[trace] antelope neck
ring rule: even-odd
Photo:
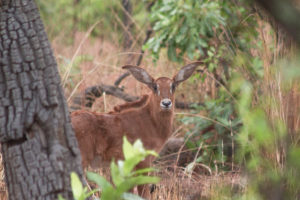
[[[152,121],[157,128],[158,132],[158,134],[160,137],[164,137],[168,138],[171,134],[172,127],[173,121],[173,112],[174,108],[170,108],[172,109],[168,111],[163,111],[160,109],[160,105],[157,105],[158,110],[156,110],[153,106],[153,100],[150,95],[150,97],[148,103],[146,106],[146,110],[147,109]]]

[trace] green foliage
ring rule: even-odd
[[[127,194],[126,192],[138,185],[153,183],[157,183],[160,179],[157,177],[151,177],[143,175],[145,173],[150,172],[154,170],[153,168],[148,168],[140,170],[134,171],[135,166],[149,155],[156,156],[158,155],[153,151],[145,150],[143,147],[142,142],[138,139],[132,146],[124,136],[123,143],[123,150],[125,161],[118,160],[117,164],[113,161],[110,166],[112,179],[114,186],[109,183],[102,177],[97,174],[89,172],[87,175],[88,179],[96,183],[101,189],[101,199],[106,200],[128,199],[128,197],[135,199],[142,199],[132,194]]]
[[[87,172],[87,176],[88,180],[97,184],[100,189],[88,192],[86,187],[83,187],[78,177],[75,173],[71,173],[71,184],[74,198],[77,200],[82,200],[88,197],[92,194],[100,190],[101,190],[101,200],[142,200],[142,198],[133,194],[127,192],[136,186],[141,185],[153,183],[157,183],[159,180],[159,178],[145,175],[144,174],[155,170],[152,168],[147,168],[138,170],[134,170],[137,164],[144,160],[148,156],[157,156],[156,152],[149,150],[145,150],[140,140],[135,141],[135,142],[132,146],[124,136],[123,141],[123,150],[125,161],[120,160],[116,163],[112,162],[110,167],[113,184],[110,183],[104,178],[98,174],[91,172]],[[60,200],[64,199],[60,197]]]
[[[236,115],[234,106],[232,98],[227,92],[224,91],[219,93],[220,97],[216,99],[206,100],[204,105],[195,107],[198,109],[194,113],[207,113],[207,116],[199,115],[193,115],[184,117],[180,120],[187,125],[192,125],[189,130],[184,137],[189,138],[187,143],[187,147],[191,149],[195,149],[202,144],[206,144],[206,141],[212,141],[205,147],[205,151],[198,157],[197,162],[202,162],[210,165],[214,168],[214,163],[211,161],[217,161],[217,163],[223,163],[227,161],[226,154],[231,154],[231,141],[235,138],[232,138],[232,134],[236,134],[241,126],[241,119]]]
[[[237,139],[239,144],[238,157],[239,161],[245,165],[249,176],[249,183],[247,186],[247,191],[243,194],[239,195],[239,199],[273,199],[275,194],[278,199],[298,199],[300,192],[299,175],[300,167],[300,158],[299,160],[300,151],[298,146],[290,141],[286,125],[282,119],[278,118],[272,119],[267,115],[265,111],[276,105],[272,105],[265,100],[257,103],[253,106],[253,98],[255,89],[254,84],[243,78],[242,74],[237,73],[232,81],[232,87],[233,92],[239,92],[238,104],[236,104],[238,113],[241,118],[243,125]],[[289,73],[294,67],[287,69],[285,67],[283,74]],[[295,69],[293,76],[298,77],[300,71]],[[290,83],[291,79],[281,82],[283,86]]]
[[[69,34],[75,29],[84,31],[91,27],[95,23],[99,21],[103,28],[104,28],[112,31],[110,22],[113,20],[112,10],[116,10],[116,12],[120,12],[121,8],[117,1],[91,0],[86,1],[66,0],[61,0],[54,3],[50,1],[38,0],[37,2],[39,6],[42,16],[44,20],[47,25],[47,27],[51,29],[49,32],[51,37],[52,37],[58,34],[63,30]],[[98,35],[102,33],[99,29],[95,29],[93,33]]]
[[[258,34],[256,29],[257,23],[251,15],[246,2],[242,1],[238,3],[231,1],[190,0],[186,1],[164,0],[160,0],[155,2],[150,14],[150,19],[153,25],[154,35],[144,47],[150,50],[154,59],[158,59],[160,53],[163,48],[167,49],[168,58],[172,61],[181,62],[185,55],[191,60],[200,59],[205,63],[208,70],[214,74],[222,71],[227,71],[228,76],[231,76],[236,71],[242,72],[251,79],[256,80],[263,76],[263,62],[258,56],[253,59],[248,59],[251,54],[251,48],[261,48],[261,43],[257,44],[253,42],[256,38]],[[241,119],[236,110],[234,96],[238,96],[240,92],[235,92],[231,95],[225,87],[221,86],[216,99],[206,99],[203,106],[197,106],[196,113],[205,113],[205,118],[194,115],[183,117],[182,122],[191,127],[185,136],[191,139],[186,143],[189,148],[196,149],[210,139],[211,142],[196,161],[212,164],[212,160],[222,164],[228,160],[226,156],[234,153],[231,146],[233,138],[238,133],[242,123]],[[224,73],[221,72],[220,75],[225,85],[231,83],[231,77],[225,77]],[[204,80],[207,76],[203,75],[196,78]]]
[[[267,195],[275,191],[280,193],[281,197],[288,199],[298,199],[300,192],[300,165],[298,141],[291,143],[287,134],[287,130],[282,119],[270,119],[266,111],[271,110],[272,106],[265,100],[270,97],[257,98],[265,92],[260,88],[264,81],[264,59],[270,63],[275,62],[277,58],[276,53],[267,55],[263,46],[266,45],[270,53],[275,50],[278,41],[267,44],[258,39],[258,27],[253,7],[249,7],[249,1],[199,0],[156,0],[149,16],[145,10],[145,1],[133,0],[133,18],[138,25],[143,25],[149,17],[153,27],[154,35],[143,48],[149,48],[155,61],[161,53],[165,51],[171,61],[181,62],[186,57],[191,60],[198,59],[204,61],[209,72],[218,73],[226,85],[219,87],[216,99],[205,98],[204,106],[196,106],[196,111],[189,116],[184,117],[180,120],[189,127],[185,137],[190,139],[187,143],[189,148],[197,149],[208,140],[212,141],[199,156],[196,162],[202,162],[209,165],[213,168],[212,162],[221,163],[228,161],[223,155],[223,142],[225,149],[233,134],[238,143],[237,154],[238,161],[244,165],[250,178],[246,192],[242,194],[235,194],[234,199],[273,199]],[[116,32],[120,34],[124,31],[118,21],[123,14],[120,1],[110,1],[98,0],[80,1],[75,5],[73,0],[64,0],[55,2],[38,0],[39,7],[46,22],[50,37],[55,37],[63,31],[68,35],[75,29],[86,31],[90,27],[97,22],[99,22],[92,35],[111,37]],[[158,178],[145,176],[144,173],[153,171],[152,168],[134,171],[135,166],[148,155],[156,155],[151,151],[145,151],[139,140],[132,146],[125,138],[123,148],[125,160],[111,163],[111,174],[113,183],[110,183],[102,177],[93,173],[88,173],[87,177],[101,188],[102,199],[141,199],[133,194],[127,193],[130,188],[140,184],[157,182]],[[299,60],[295,59],[292,63],[285,61],[281,63],[283,74],[283,84],[279,86],[288,91],[291,79],[299,78]],[[72,70],[66,80],[67,87],[73,87],[76,81],[80,63],[90,58],[82,56],[75,59],[72,64]],[[83,187],[74,173],[71,177],[73,191],[75,199],[81,199],[91,194]],[[63,75],[69,69],[71,60],[64,60],[64,65],[61,70]],[[194,79],[205,80],[206,76],[195,75]],[[275,31],[270,29],[268,34],[274,37]],[[231,192],[225,191],[227,196],[232,196]],[[224,76],[226,70],[229,77]],[[133,29],[133,36],[137,35]]]
[[[158,0],[152,8],[150,15],[150,19],[153,24],[153,28],[155,35],[148,42],[144,48],[148,48],[152,53],[154,60],[158,59],[161,48],[167,48],[167,52],[169,60],[180,62],[185,54],[192,60],[215,55],[219,49],[209,50],[212,46],[221,46],[221,52],[225,47],[227,51],[222,51],[222,57],[226,58],[235,54],[237,49],[249,53],[249,48],[253,39],[257,36],[257,32],[255,28],[257,23],[252,17],[249,17],[249,10],[247,10],[247,4],[242,1],[237,5],[234,1],[230,1],[190,0],[186,1],[168,0]],[[228,41],[219,44],[220,36],[226,34],[222,39]],[[245,22],[241,23],[242,19]]]
[[[125,14],[122,5],[122,1],[90,0],[60,0],[55,2],[44,0],[37,0],[41,15],[46,25],[48,35],[52,38],[56,37],[58,35],[65,35],[66,41],[70,42],[75,31],[80,31],[84,32],[86,31],[95,24],[98,23],[92,32],[92,36],[104,36],[110,39],[116,39],[112,37],[122,36],[117,39],[121,39],[124,31],[124,27],[122,20]],[[141,1],[135,0],[131,0],[131,4],[134,5],[133,8],[132,18],[139,24],[144,24],[147,19],[145,7]],[[132,34],[136,33],[135,27],[133,27]]]
[[[88,191],[87,187],[83,187],[83,186],[78,176],[75,172],[71,172],[70,176],[71,178],[71,182],[72,192],[75,200],[84,200],[89,197],[96,192],[99,191],[98,189],[94,190],[88,192]],[[64,198],[60,195],[58,196],[59,200],[64,200]]]
[[[299,199],[300,189],[299,178],[300,165],[299,159],[300,151],[296,144],[288,142],[287,128],[283,119],[271,119],[267,112],[277,105],[271,105],[266,99],[275,97],[257,98],[264,94],[261,84],[264,84],[264,70],[263,66],[273,62],[272,58],[272,51],[277,51],[273,45],[274,41],[269,44],[258,39],[257,22],[251,13],[247,3],[243,1],[194,1],[183,1],[161,0],[156,2],[151,12],[151,19],[155,33],[154,37],[144,46],[152,52],[153,59],[158,59],[160,52],[163,48],[167,49],[168,58],[172,61],[181,61],[186,54],[189,59],[201,59],[206,63],[209,71],[214,73],[223,70],[227,70],[229,76],[226,80],[225,84],[231,85],[231,95],[226,94],[222,89],[219,90],[217,99],[207,99],[203,106],[197,107],[196,113],[181,119],[190,128],[185,137],[192,139],[186,144],[191,148],[196,149],[207,140],[215,137],[215,133],[218,133],[217,142],[211,145],[217,148],[206,148],[196,161],[200,162],[220,161],[221,147],[220,141],[231,140],[232,131],[238,143],[237,155],[238,161],[244,164],[250,177],[246,193],[235,195],[234,199],[271,199],[274,192],[282,199]],[[294,63],[283,75],[290,77],[298,77],[299,67],[294,67],[300,65]],[[288,79],[283,85],[280,81],[276,84],[285,89]],[[274,36],[274,30],[270,29],[268,34]],[[283,66],[290,66],[290,61]],[[214,132],[209,129],[213,125]],[[230,64],[224,66],[224,61]],[[233,197],[230,191],[227,195]],[[205,135],[201,133],[208,130]],[[207,78],[203,76],[197,78]],[[232,97],[238,100],[236,102]],[[266,66],[270,68],[274,66]]]
[[[179,0],[181,1],[173,0],[158,0],[152,8],[151,12],[150,19],[154,24],[153,29],[155,32],[155,36],[149,40],[145,47],[151,50],[155,59],[158,59],[160,48],[167,47],[168,51],[168,58],[173,61],[181,61],[183,55],[186,53],[190,59],[195,59],[199,58],[200,54],[203,54],[203,48],[207,48],[209,45],[209,40],[214,34],[214,28],[218,29],[219,25],[221,24],[225,25],[225,21],[221,15],[220,8],[220,4],[216,1],[206,1],[191,0],[187,1]]]
[[[219,71],[227,71],[228,76],[230,76],[236,70],[246,72],[248,77],[261,78],[263,74],[262,62],[260,58],[251,59],[247,59],[251,53],[250,49],[257,44],[252,43],[258,34],[256,29],[257,23],[249,13],[248,5],[242,0],[238,5],[233,1],[215,1],[203,0],[199,1],[195,0],[184,1],[166,0],[161,0],[156,2],[151,11],[150,16],[155,34],[144,47],[151,51],[154,59],[158,59],[160,52],[163,48],[167,48],[168,58],[172,61],[180,62],[186,54],[190,60],[200,59],[205,63],[208,70],[215,74]],[[232,150],[231,146],[233,138],[238,132],[242,122],[236,110],[234,96],[238,96],[239,92],[229,94],[228,90],[221,86],[216,99],[206,99],[203,106],[197,106],[196,113],[205,113],[205,118],[194,115],[183,117],[182,122],[191,127],[185,136],[191,139],[187,142],[187,146],[192,149],[197,149],[200,144],[204,144],[209,140],[211,142],[200,155],[197,161],[216,166],[213,162],[222,163],[229,161],[225,154],[230,155]],[[220,76],[225,84],[229,84],[231,80],[221,72]],[[197,78],[203,80],[207,78],[205,75]],[[240,60],[236,55],[241,55]]]

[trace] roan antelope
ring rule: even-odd
[[[155,80],[143,69],[139,67],[129,65],[123,66],[123,69],[127,69],[137,80],[147,85],[153,91],[149,94],[143,95],[138,101],[116,106],[113,111],[107,114],[84,111],[82,110],[71,113],[72,124],[78,141],[81,154],[83,167],[90,165],[94,167],[101,167],[105,163],[109,163],[113,158],[116,160],[123,159],[122,146],[123,136],[125,135],[132,144],[136,139],[141,139],[146,149],[150,149],[159,152],[167,140],[171,135],[172,131],[172,127],[174,106],[175,90],[179,83],[183,82],[190,77],[196,68],[202,62],[194,62],[183,67],[172,79],[165,77],[161,77]],[[149,157],[139,164],[137,168],[142,168],[149,167],[154,157]],[[138,187],[139,194],[142,194],[143,187]]]

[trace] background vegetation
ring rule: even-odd
[[[160,199],[180,199],[188,197],[192,199],[223,199],[227,198],[242,199],[298,199],[300,194],[299,180],[300,176],[299,119],[299,68],[298,49],[277,23],[262,9],[252,1],[218,0],[156,0],[131,0],[129,10],[125,5],[126,1],[82,0],[66,0],[54,1],[37,0],[46,28],[57,58],[67,97],[70,105],[74,96],[88,87],[102,83],[111,85],[122,73],[120,66],[127,64],[136,64],[141,51],[145,51],[141,65],[155,76],[170,76],[183,64],[199,59],[205,63],[189,81],[179,88],[177,98],[185,102],[194,102],[192,110],[177,110],[174,132],[175,137],[183,137],[185,146],[180,149],[191,153],[192,159],[172,171],[160,171],[162,180],[154,195]],[[91,109],[97,111],[108,111],[115,105],[124,101],[114,97],[105,95],[96,101]],[[139,95],[147,91],[146,87],[137,83],[130,76],[120,84],[126,93]],[[148,30],[153,30],[150,39],[143,43]],[[184,180],[186,187],[180,186]],[[157,168],[164,164],[158,163]]]

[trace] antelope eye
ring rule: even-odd
[[[160,95],[159,86],[156,84],[154,84],[153,87],[153,91],[159,96]]]
[[[171,86],[171,91],[174,92],[176,87],[174,83],[172,83]]]

